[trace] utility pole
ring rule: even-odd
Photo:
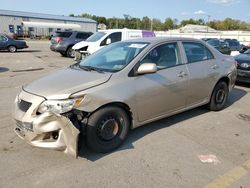
[[[208,32],[208,28],[209,30],[208,22],[209,24],[210,18],[212,16],[208,15],[207,16],[207,25],[206,23],[207,27],[207,34]]]
[[[116,18],[116,27],[118,30],[118,18]]]

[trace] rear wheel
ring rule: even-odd
[[[75,56],[75,52],[72,48],[72,46],[68,48],[66,52],[67,57],[74,58]]]
[[[64,57],[66,57],[66,53],[62,52],[59,53]]]
[[[229,91],[228,90],[228,86],[226,82],[222,81],[221,81],[217,83],[215,87],[211,97],[210,102],[208,105],[208,108],[213,111],[217,111],[222,110],[225,106],[228,96]]]
[[[13,53],[17,51],[17,48],[14,46],[9,46],[8,49],[9,52]]]
[[[105,107],[92,114],[88,120],[87,133],[87,144],[90,149],[96,152],[104,153],[109,152],[115,149],[121,145],[126,138],[129,131],[130,123],[130,121],[126,111],[121,108],[117,107],[109,106],[110,107]]]

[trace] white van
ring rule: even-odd
[[[78,61],[82,59],[82,56],[86,56],[91,54],[105,46],[115,42],[132,39],[147,37],[155,37],[155,33],[151,31],[141,30],[121,29],[112,29],[108,30],[100,30],[91,36],[85,41],[80,42],[74,45],[72,48],[76,52],[75,55],[75,60]]]

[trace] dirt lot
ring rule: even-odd
[[[0,117],[1,121],[0,128],[0,187],[118,187],[186,187],[190,188],[207,187],[222,187],[229,186],[237,188],[246,188],[250,186],[250,85],[237,86],[230,95],[227,108],[220,112],[210,112],[203,108],[199,108],[165,119],[144,126],[132,131],[124,145],[116,151],[106,155],[92,153],[83,147],[77,160],[60,152],[31,147],[13,133],[12,107],[14,99],[21,87],[35,79],[70,65],[73,61],[49,50],[49,42],[43,41],[32,41],[27,44],[31,47],[14,54],[6,52],[0,52]],[[211,163],[205,163],[200,160],[199,155],[213,155],[215,162]]]

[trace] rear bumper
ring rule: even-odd
[[[72,155],[76,157],[78,149],[78,139],[79,131],[72,123],[69,119],[63,116],[51,112],[47,112],[39,115],[36,113],[39,106],[45,99],[41,97],[30,94],[24,91],[22,91],[15,101],[15,109],[14,113],[15,125],[14,130],[17,135],[31,145],[37,147],[59,150]],[[21,101],[25,101],[27,103],[25,105],[21,104]]]
[[[57,44],[54,45],[53,43],[50,47],[51,52],[52,51],[64,53],[67,51],[67,47],[65,46],[64,46]]]

